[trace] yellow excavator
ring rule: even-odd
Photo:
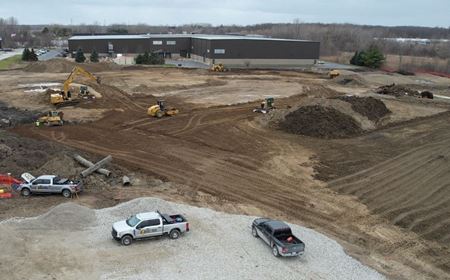
[[[68,106],[76,104],[79,102],[79,99],[72,97],[72,93],[70,91],[70,86],[73,81],[77,75],[82,75],[100,84],[100,78],[95,76],[89,72],[79,66],[75,66],[64,83],[62,91],[59,93],[54,93],[50,94],[50,101],[54,106],[59,107]]]
[[[158,100],[156,105],[152,105],[152,106],[148,108],[147,114],[152,117],[161,118],[165,116],[173,116],[179,113],[179,110],[175,108],[167,108],[164,100]]]

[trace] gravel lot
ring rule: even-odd
[[[0,274],[9,275],[9,279],[182,279],[385,279],[382,275],[345,254],[341,246],[331,239],[312,230],[291,224],[294,233],[306,243],[306,254],[299,258],[273,258],[269,247],[251,235],[250,224],[254,217],[224,214],[208,209],[176,204],[153,198],[141,198],[110,208],[94,210],[72,203],[67,203],[57,206],[44,215],[33,218],[22,219],[18,218],[0,222]],[[111,238],[110,232],[112,223],[137,212],[158,210],[163,212],[174,213],[181,213],[189,219],[191,231],[175,241],[165,238],[136,242],[128,247],[122,246]]]

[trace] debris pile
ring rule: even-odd
[[[315,137],[328,139],[339,138],[344,138],[358,135],[364,131],[352,117],[341,112],[333,108],[316,105],[311,106],[301,107],[295,111],[286,115],[285,120],[280,123],[280,128],[285,131],[290,133]]]
[[[386,95],[390,95],[398,97],[405,96],[411,96],[420,98],[424,98],[433,99],[434,97],[432,92],[426,91],[421,92],[404,86],[393,84],[389,85],[382,86],[377,89],[376,88],[376,93]]]
[[[372,97],[368,97],[346,96],[342,96],[337,98],[351,104],[354,111],[366,117],[370,120],[376,122],[391,112],[386,106],[383,101]]]

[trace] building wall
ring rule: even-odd
[[[244,40],[213,40],[211,44],[211,49],[209,58],[216,59],[319,59],[320,51],[320,43],[318,42],[301,41],[253,40]],[[215,50],[225,50],[225,53],[221,54],[215,53]]]
[[[314,64],[315,60],[319,59],[320,46],[320,42],[300,41],[294,41],[254,39],[227,39],[221,40],[215,39],[183,37],[159,37],[161,38],[111,39],[73,40],[69,40],[69,51],[76,51],[79,47],[86,53],[91,53],[94,48],[100,53],[108,53],[108,44],[112,43],[114,53],[131,54],[159,51],[177,55],[189,56],[198,61],[208,64],[219,63],[223,63],[230,66],[261,65],[297,65]],[[166,44],[169,41],[176,41],[175,45]],[[155,45],[153,41],[159,41],[163,43]]]
[[[91,53],[94,49],[99,53],[109,53],[108,45],[112,44],[114,53],[132,54],[143,53],[146,51],[152,52],[157,51],[167,52],[179,54],[181,50],[190,51],[191,43],[191,38],[145,38],[141,39],[111,39],[107,40],[103,39],[83,40],[69,40],[69,49],[72,53],[80,48],[86,53]],[[154,45],[153,41],[162,41],[162,45]],[[175,45],[168,45],[166,41],[176,41]]]

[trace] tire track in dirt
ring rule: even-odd
[[[384,224],[367,214],[362,204],[346,196],[339,196],[310,179],[310,174],[294,165],[289,167],[295,170],[294,174],[286,175],[281,169],[273,170],[266,166],[274,157],[301,157],[306,149],[285,134],[261,128],[248,120],[253,115],[249,104],[230,107],[200,109],[171,118],[165,118],[160,121],[152,119],[146,124],[141,109],[129,102],[124,114],[116,114],[93,123],[58,128],[61,133],[51,133],[47,130],[31,130],[31,136],[57,141],[81,150],[101,155],[110,154],[125,167],[137,168],[150,174],[184,185],[188,189],[197,190],[229,201],[252,205],[265,210],[275,217],[288,218],[318,228],[359,248],[368,255],[388,252],[396,262],[401,262],[407,269],[420,272],[428,277],[444,274],[433,265],[444,263],[438,257],[432,256],[435,252],[417,241],[413,241],[392,229],[382,234],[395,240],[381,238],[372,232],[372,227],[377,228],[378,222],[384,228]],[[336,181],[336,189],[352,194],[356,192],[361,194],[371,190],[367,185],[373,180],[384,187],[386,174],[408,174],[412,166],[411,160],[419,161],[426,160],[428,150],[435,152],[442,147],[438,138],[427,146],[422,145],[376,167]],[[129,100],[118,95],[113,100],[120,107]],[[376,255],[377,268],[382,269],[385,263]],[[378,191],[367,194],[379,200],[383,198]],[[399,176],[396,185],[407,180],[408,176]],[[424,216],[434,220],[438,216],[432,212]],[[415,172],[419,173],[428,168],[425,164]],[[23,129],[23,135],[30,136],[30,130]],[[449,195],[442,188],[436,194]],[[395,202],[395,207],[411,207]],[[398,276],[401,272],[384,270]],[[432,235],[437,230],[428,227]],[[127,130],[116,129],[127,125]],[[338,183],[349,184],[342,188]],[[391,201],[385,206],[390,210]],[[403,197],[402,202],[412,197]],[[367,184],[364,189],[357,186]]]
[[[329,187],[343,193],[357,196],[375,213],[387,218],[395,224],[409,229],[426,238],[433,237],[445,236],[450,228],[450,220],[445,218],[450,217],[450,189],[448,183],[450,179],[450,144],[448,140],[450,133],[444,132],[432,142],[414,148],[392,159],[350,176],[329,182]]]

